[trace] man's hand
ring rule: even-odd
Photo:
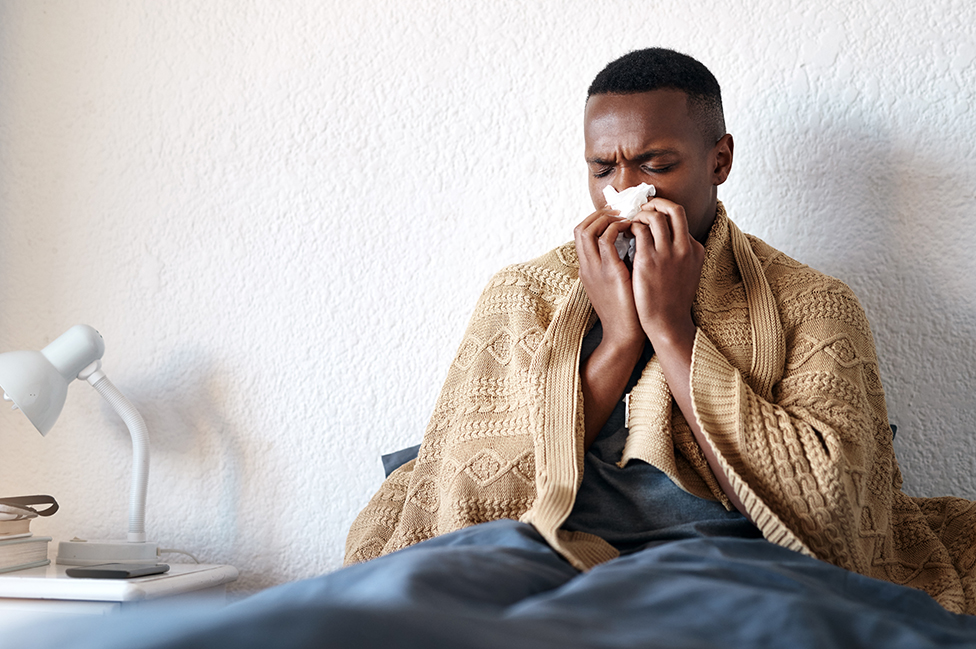
[[[620,219],[615,210],[604,207],[587,217],[574,231],[577,252],[580,260],[580,278],[603,327],[603,340],[586,360],[580,371],[584,404],[585,448],[589,448],[620,399],[643,348],[646,339],[636,308],[630,270],[619,257],[614,244],[619,234],[630,229],[631,222]]]
[[[638,315],[630,271],[619,257],[614,244],[619,233],[630,231],[631,221],[620,219],[615,210],[605,207],[593,213],[575,228],[574,235],[577,253],[580,261],[580,278],[592,304],[603,325],[604,341],[623,346],[643,344],[644,334]]]
[[[654,198],[645,204],[634,218],[631,230],[637,242],[633,268],[633,290],[636,308],[642,328],[655,347],[690,335],[693,342],[695,327],[691,313],[699,282],[704,259],[704,247],[689,234],[684,208],[666,199]]]

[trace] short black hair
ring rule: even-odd
[[[664,89],[670,89],[685,92],[688,98],[689,114],[699,123],[703,136],[709,146],[718,141],[726,132],[720,87],[714,75],[701,63],[692,57],[669,49],[659,48],[648,48],[631,52],[609,63],[594,79],[587,92],[587,99],[594,95],[611,94],[632,94]]]

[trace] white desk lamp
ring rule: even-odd
[[[42,435],[46,435],[57,419],[64,405],[69,383],[76,378],[86,380],[106,399],[127,425],[132,439],[133,453],[133,468],[129,510],[129,530],[126,541],[89,541],[73,540],[60,543],[56,563],[70,565],[91,565],[103,563],[156,563],[158,544],[145,542],[145,505],[149,463],[148,432],[143,418],[129,401],[109,380],[101,370],[101,358],[104,352],[104,341],[95,328],[77,324],[40,351],[17,351],[0,354],[0,387],[4,392],[3,398],[14,403],[13,408],[21,410]]]

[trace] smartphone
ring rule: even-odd
[[[70,577],[96,579],[126,579],[164,573],[169,570],[169,564],[135,564],[109,563],[86,566],[77,566],[65,569],[65,573]]]

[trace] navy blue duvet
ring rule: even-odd
[[[744,647],[925,649],[929,647],[976,647],[976,617],[949,614],[925,593],[857,575],[759,539],[701,538],[663,542],[580,573],[555,554],[529,525],[506,520],[488,523],[436,538],[387,556],[326,575],[269,589],[219,610],[152,608],[136,613],[29,629],[22,634],[0,634],[0,646],[70,649],[275,648],[376,647],[540,649],[654,647],[698,649]]]

